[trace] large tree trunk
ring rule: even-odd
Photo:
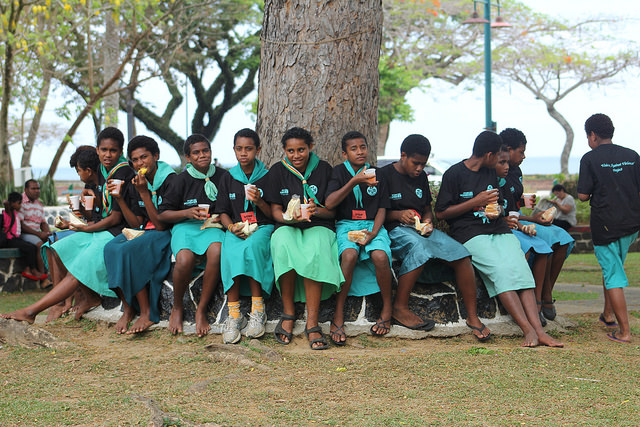
[[[104,14],[105,18],[105,29],[103,51],[104,68],[103,83],[105,86],[109,82],[117,71],[119,66],[118,56],[119,50],[119,39],[116,26],[111,10],[107,10]],[[119,93],[116,92],[108,96],[104,97],[103,103],[104,107],[104,121],[105,126],[112,126],[117,127],[118,123],[119,97]],[[117,89],[118,83],[115,83],[111,89]]]
[[[554,103],[546,103],[547,110],[550,116],[560,124],[565,132],[566,138],[560,159],[561,173],[567,177],[569,177],[569,173],[568,164],[574,138],[574,133],[569,123],[562,114],[557,111]]]
[[[43,80],[36,112],[31,122],[26,143],[24,147],[21,162],[21,167],[26,167],[30,166],[30,160],[36,140],[42,116],[44,112],[48,98],[53,72],[46,64],[43,68]]]
[[[369,142],[371,160],[375,159],[377,138],[378,70],[382,25],[382,0],[319,1],[315,0],[266,0],[264,10],[258,103],[257,131],[264,143],[261,156],[268,165],[282,158],[281,138],[285,130],[294,126],[303,127],[311,132],[316,142],[315,153],[334,165],[342,160],[340,145],[342,135],[351,130],[358,130],[366,136]]]
[[[378,129],[377,152],[377,156],[384,156],[385,154],[386,144],[388,140],[390,128],[390,123],[383,123],[379,125]]]

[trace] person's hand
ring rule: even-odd
[[[486,190],[481,192],[472,199],[475,206],[480,207],[484,207],[491,204],[497,203],[499,195],[498,189],[492,189],[490,190]]]
[[[307,211],[309,218],[304,221],[311,222],[311,217],[315,215],[317,213],[317,209],[318,209],[316,204],[314,198],[310,198],[308,201]]]
[[[519,222],[516,216],[506,216],[504,219],[510,229],[518,230],[519,228]]]
[[[71,230],[72,230],[80,232],[85,232],[88,227],[88,224],[81,224],[71,225],[70,223],[69,228]]]
[[[362,242],[361,242],[356,243],[364,247],[365,246],[369,244],[377,235],[377,233],[372,233],[374,232],[370,231],[363,229],[364,230],[360,230],[366,235],[366,239]]]
[[[260,189],[256,186],[254,186],[247,189],[247,192],[249,197],[249,201],[253,202],[254,204],[258,204],[262,199]]]
[[[228,230],[238,237],[244,240],[248,237],[242,230],[244,226],[244,224],[243,223],[239,223],[235,224],[233,223],[228,225]]]
[[[69,221],[66,220],[62,218],[60,218],[59,225],[58,229],[69,229]]]
[[[107,189],[112,198],[120,199],[122,195],[121,196],[121,192],[122,191],[118,191],[118,194],[114,194],[114,190],[116,190],[118,186],[118,185],[113,182],[113,180],[109,180],[107,183]],[[122,186],[120,186],[120,190],[122,189]]]
[[[400,211],[400,216],[399,221],[404,224],[408,225],[412,225],[416,223],[415,222],[416,211],[411,209],[406,209],[408,210],[404,210]]]
[[[51,232],[41,231],[37,233],[38,238],[44,242],[46,242],[51,234],[52,234]]]
[[[202,208],[196,206],[185,210],[185,218],[189,219],[193,219],[201,221],[205,221],[209,216],[207,212]],[[219,222],[219,218],[218,221],[216,222]]]
[[[357,185],[364,183],[368,185],[369,186],[375,186],[379,183],[378,182],[377,180],[372,181],[369,179],[371,176],[365,174],[365,168],[358,173],[352,177],[352,181]]]
[[[542,219],[542,216],[544,212],[539,212],[533,216],[534,222],[535,222],[541,225],[551,225],[552,221],[553,223],[553,218],[550,219],[545,221],[545,220]]]
[[[144,192],[148,191],[148,187],[147,185],[148,181],[144,175],[136,174],[132,180],[131,182],[135,187],[139,194],[143,194]]]

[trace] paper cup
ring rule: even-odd
[[[367,176],[368,181],[373,182],[377,181],[376,180],[376,169],[372,168],[371,168],[364,171],[364,175]]]
[[[198,204],[198,206],[203,212],[204,210],[204,214],[208,214],[209,212],[210,205],[208,204]]]
[[[301,204],[301,219],[304,220],[310,219],[310,214],[308,210],[308,209],[310,205],[308,204]]]
[[[69,197],[70,201],[72,210],[76,211],[80,209],[80,196],[71,196]]]
[[[525,207],[530,208],[534,208],[535,203],[534,199],[536,195],[535,193],[525,193],[524,192],[523,197],[525,203]]]
[[[509,216],[516,217],[514,218],[519,218],[520,214],[520,212],[516,211],[509,211]]]
[[[85,210],[90,211],[92,211],[93,210],[94,200],[95,197],[93,196],[84,196],[84,204]]]
[[[244,184],[245,198],[246,200],[250,201],[254,201],[250,195],[248,191],[248,190],[257,188],[255,185],[251,184],[246,184],[245,186]]]
[[[115,184],[116,187],[115,188],[112,192],[112,194],[116,195],[120,195],[121,188],[124,181],[119,179],[114,179],[110,181],[112,182],[110,183]]]

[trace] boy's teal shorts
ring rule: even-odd
[[[606,245],[594,245],[594,252],[603,272],[604,282],[605,289],[620,288],[628,286],[628,280],[624,268],[624,264],[630,245],[635,241],[638,236],[638,232],[626,236]]]

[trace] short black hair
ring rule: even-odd
[[[148,150],[152,155],[159,154],[159,148],[157,142],[153,138],[143,135],[138,135],[131,139],[128,144],[127,153],[130,159],[133,151],[140,148],[144,148]]]
[[[76,148],[76,151],[72,155],[70,159],[70,167],[73,168],[90,169],[97,173],[100,163],[99,157],[96,151],[95,147],[84,145]]]
[[[558,191],[562,191],[566,193],[567,192],[565,187],[564,186],[560,184],[557,184],[553,186],[551,191],[554,192]]]
[[[476,138],[474,143],[473,150],[472,154],[477,157],[481,157],[488,153],[496,153],[499,151],[502,144],[502,140],[500,136],[496,133],[491,131],[482,131]]]
[[[368,147],[368,142],[366,138],[361,132],[357,131],[348,131],[342,138],[341,142],[342,152],[346,152],[347,145],[347,141],[352,140],[359,139],[363,139],[367,145]]]
[[[114,127],[107,127],[100,132],[97,137],[97,146],[99,147],[102,141],[106,139],[111,139],[116,141],[120,149],[122,150],[124,146],[124,136],[122,132],[118,129]]]
[[[20,201],[22,201],[22,196],[20,193],[16,192],[12,192],[8,194],[8,199],[7,199],[9,203],[14,203]]]
[[[431,150],[431,145],[429,141],[425,136],[418,134],[411,134],[404,139],[401,145],[400,149],[401,153],[405,153],[409,157],[417,154],[426,156],[428,158],[430,154]]]
[[[252,139],[256,148],[256,149],[260,147],[260,139],[258,133],[253,130],[249,128],[245,128],[240,130],[234,135],[233,143],[234,141],[234,148],[238,138],[243,137]]]
[[[309,147],[313,142],[313,138],[310,132],[305,129],[298,127],[294,127],[287,130],[284,134],[281,140],[283,148],[286,147],[286,144],[289,139],[302,139]]]
[[[513,128],[506,128],[498,135],[502,138],[503,144],[507,145],[510,148],[515,150],[522,146],[526,146],[527,142],[526,138],[523,132],[517,129]]]
[[[505,144],[502,144],[500,147],[498,152],[500,153],[504,153],[503,152],[508,154],[509,152],[509,146]]]
[[[26,181],[25,180],[24,187],[25,191],[28,187],[29,189],[30,184],[35,183],[39,185],[38,181],[35,179],[30,179]]]
[[[593,131],[597,136],[603,139],[609,139],[613,138],[614,132],[615,129],[611,119],[606,115],[601,113],[597,113],[588,118],[585,123],[585,131],[588,137]]]
[[[186,139],[184,143],[183,150],[185,155],[189,155],[191,150],[191,146],[196,143],[203,142],[207,144],[210,150],[211,146],[210,142],[204,135],[200,134],[192,134]]]

